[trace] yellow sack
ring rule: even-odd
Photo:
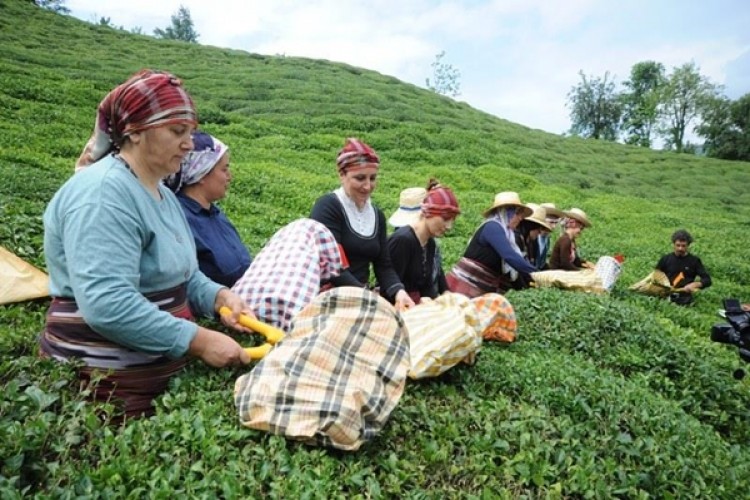
[[[536,287],[555,287],[565,289],[595,293],[606,293],[607,291],[604,287],[600,276],[596,273],[594,269],[584,269],[579,271],[551,270],[530,273]]]
[[[410,349],[410,369],[407,376],[414,379],[438,376],[462,361],[473,365],[484,338],[513,342],[515,338],[515,315],[512,307],[504,296],[497,294],[486,294],[471,300],[462,294],[447,292],[434,299],[422,298],[420,304],[406,311],[401,314],[408,332]]]
[[[611,291],[620,275],[622,270],[622,263],[615,258],[608,256],[601,256],[593,269],[584,269],[577,271],[553,270],[534,272],[530,274],[536,287],[555,287],[565,289],[595,293],[605,293]]]
[[[661,297],[666,297],[672,293],[681,291],[683,288],[673,288],[667,276],[661,270],[654,270],[642,280],[630,286],[629,290],[647,295]]]
[[[0,246],[0,304],[5,304],[49,296],[48,276],[44,273],[6,249]]]

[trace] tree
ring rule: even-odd
[[[630,79],[622,84],[627,90],[621,94],[623,106],[623,120],[622,129],[625,136],[625,143],[646,147],[652,147],[652,134],[658,121],[659,115],[660,92],[666,80],[664,65],[653,61],[645,61],[635,64],[631,69]]]
[[[719,96],[710,99],[704,107],[703,114],[703,123],[695,129],[697,134],[705,139],[704,150],[708,156],[722,159],[750,161],[750,92],[736,101],[732,101],[725,97]]]
[[[460,72],[451,65],[442,61],[445,54],[445,50],[436,55],[435,61],[431,65],[433,72],[433,78],[432,83],[428,77],[426,80],[426,87],[431,90],[437,93],[455,98],[460,95]]]
[[[604,78],[588,77],[580,70],[581,82],[572,88],[568,95],[568,105],[571,109],[570,115],[571,123],[570,133],[583,137],[615,141],[618,136],[620,120],[622,113],[622,106],[620,97],[615,90],[615,81],[609,81],[609,72],[605,72]]]
[[[694,61],[675,68],[662,88],[660,109],[661,121],[658,131],[663,138],[667,149],[674,149],[678,152],[682,152],[684,148],[685,133],[692,122],[701,116],[701,112],[711,100],[717,96],[717,87],[699,73]]]
[[[181,4],[178,10],[171,18],[172,25],[164,29],[156,28],[154,31],[154,35],[159,38],[176,40],[180,40],[193,43],[197,43],[199,35],[196,31],[188,9]]]
[[[64,5],[65,0],[31,0],[31,2],[42,8],[56,12],[62,14],[69,14],[71,10]]]

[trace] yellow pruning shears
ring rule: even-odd
[[[246,353],[254,360],[262,359],[272,348],[272,346],[284,338],[285,334],[282,330],[271,325],[269,325],[247,315],[240,314],[239,319],[240,324],[262,335],[266,338],[267,342],[262,345],[257,347],[245,348]],[[220,315],[231,315],[232,311],[227,307],[221,307],[219,311]]]

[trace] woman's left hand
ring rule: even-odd
[[[227,288],[222,288],[217,294],[214,307],[217,314],[222,307],[226,307],[231,310],[231,315],[219,315],[223,324],[236,330],[246,333],[252,333],[252,330],[244,326],[239,323],[239,315],[245,315],[255,319],[255,316],[252,311],[248,309],[244,301],[236,294]]]
[[[398,311],[404,311],[410,308],[415,306],[414,302],[405,290],[399,290],[395,297],[395,306]]]

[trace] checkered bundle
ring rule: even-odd
[[[409,365],[409,348],[407,332],[402,319],[389,303],[374,293],[361,288],[341,287],[320,294],[295,317],[289,334],[247,374],[238,378],[235,384],[235,401],[241,423],[250,428],[271,432],[308,443],[355,451],[380,432],[403,394]]]

